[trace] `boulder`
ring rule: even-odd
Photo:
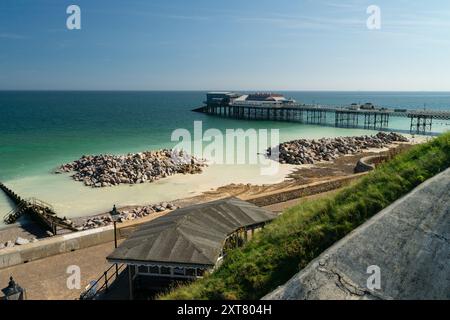
[[[17,238],[15,242],[16,245],[24,245],[29,243],[31,242],[27,239],[21,237],[17,237]]]

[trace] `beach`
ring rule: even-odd
[[[182,207],[232,196],[243,198],[263,197],[267,194],[278,192],[297,186],[353,175],[356,163],[360,158],[371,155],[385,154],[391,149],[402,150],[416,144],[426,142],[430,137],[405,135],[411,141],[407,143],[394,143],[387,148],[371,149],[355,154],[343,156],[329,162],[321,162],[316,164],[292,165],[282,164],[278,173],[272,176],[259,175],[259,166],[242,166],[238,169],[234,166],[215,165],[205,168],[204,173],[191,175],[175,175],[153,183],[140,184],[129,186],[122,185],[111,187],[93,189],[71,179],[67,174],[49,175],[48,179],[65,178],[62,185],[56,185],[54,192],[58,190],[72,190],[69,195],[65,194],[67,203],[73,203],[73,207],[67,204],[66,207],[72,209],[64,214],[59,213],[65,206],[53,204],[60,216],[68,217],[78,225],[81,225],[89,219],[103,216],[111,210],[111,200],[112,198],[120,211],[131,211],[135,208],[169,201],[178,207]],[[27,239],[42,238],[49,236],[35,223],[29,220],[0,229],[0,243],[20,237]],[[89,196],[92,192],[96,194],[94,200]],[[104,204],[99,202],[103,198]],[[170,189],[170,193],[166,190]]]
[[[54,170],[63,164],[71,162],[85,155],[97,155],[101,154],[120,155],[172,147],[178,142],[171,139],[173,131],[181,128],[193,133],[194,121],[202,121],[203,130],[216,129],[224,133],[227,129],[260,130],[279,130],[279,143],[296,139],[316,139],[377,134],[378,131],[358,128],[345,128],[273,121],[249,121],[209,116],[191,111],[204,99],[205,91],[173,92],[0,92],[0,106],[7,121],[0,128],[0,181],[25,198],[35,197],[52,205],[59,216],[71,218],[95,215],[109,211],[115,203],[118,207],[144,205],[189,198],[217,190],[233,184],[258,186],[282,184],[299,166],[281,163],[274,175],[262,175],[260,164],[219,164],[206,167],[201,174],[173,175],[151,183],[123,184],[105,188],[91,188],[71,178],[69,173],[53,174]],[[386,106],[398,106],[408,108],[418,108],[427,100],[431,108],[442,109],[450,99],[450,95],[418,93],[375,93],[285,92],[286,96],[305,102],[313,100],[324,103],[349,103],[360,100],[373,102]],[[390,126],[397,128],[403,134],[409,132],[409,119],[391,119]],[[2,192],[0,198],[0,215],[4,215],[15,207]],[[448,130],[448,124],[433,123],[433,129],[439,133]],[[266,148],[259,148],[257,152],[264,153]],[[0,220],[0,229],[7,227]]]
[[[178,174],[150,183],[145,183],[133,185],[121,185],[105,188],[94,188],[86,187],[83,183],[72,180],[69,173],[55,174],[48,172],[38,176],[26,177],[5,182],[6,185],[24,198],[35,197],[53,205],[58,215],[70,218],[105,212],[111,209],[113,204],[121,207],[126,206],[151,204],[163,201],[170,201],[194,196],[230,184],[250,184],[255,185],[274,184],[283,182],[286,178],[298,166],[285,164],[280,164],[276,173],[272,175],[261,175],[261,165],[256,164],[238,165],[217,164],[206,167],[201,174],[186,175]],[[348,130],[343,130],[343,135],[349,134]]]

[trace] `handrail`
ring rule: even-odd
[[[14,214],[18,209],[19,208],[18,206],[12,209],[6,214],[4,215],[4,219],[5,219],[10,215]]]
[[[78,229],[72,224],[66,222],[65,219],[58,217],[53,206],[50,204],[37,198],[33,197],[26,199],[22,198],[4,185],[4,184],[0,182],[0,189],[4,191],[9,197],[13,199],[17,206],[11,210],[3,217],[3,221],[8,224],[14,223],[26,207],[30,207],[32,212],[37,214],[42,222],[53,230],[55,234],[57,225],[62,228],[71,230],[72,231],[78,231]],[[38,212],[40,208],[43,212]]]
[[[87,286],[86,290],[80,295],[80,300],[91,300],[93,299],[104,291],[106,292],[109,288],[108,284],[113,277],[118,278],[120,273],[125,269],[126,265],[124,264],[120,264],[115,263],[110,266],[100,277],[91,284],[91,283]],[[108,277],[108,272],[115,267],[114,273]],[[98,288],[95,287],[103,280],[103,284]],[[95,288],[96,288],[96,292],[90,292]]]
[[[9,218],[15,215],[21,211],[21,210],[25,208],[27,204],[26,202],[22,202],[14,208],[10,210],[7,214],[4,215],[3,220],[4,222],[9,223]]]
[[[47,208],[53,211],[54,210],[53,206],[48,203],[34,197],[30,197],[32,198],[27,199],[27,201],[34,205],[39,206],[43,208]]]

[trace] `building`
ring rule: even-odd
[[[207,94],[207,99],[205,102],[206,105],[212,107],[228,106],[233,100],[241,96],[240,94],[233,92],[210,92],[208,93]]]
[[[296,101],[292,99],[286,99],[282,94],[260,92],[258,93],[252,93],[247,95],[243,95],[233,100],[231,103],[232,106],[255,106],[259,107],[263,106],[272,107],[280,107],[295,103]]]
[[[279,101],[283,101],[287,99],[282,95],[281,94],[267,93],[263,93],[265,92],[261,93],[253,93],[248,95],[246,100],[249,101],[273,101],[271,102]]]
[[[241,94],[233,92],[209,92],[206,99],[205,104],[209,107],[239,106],[266,106],[270,107],[285,106],[289,104],[294,104],[296,101],[292,99],[286,99],[283,95],[274,93],[267,93],[263,92],[247,94]]]
[[[178,209],[171,213],[144,224],[131,234],[107,259],[110,263],[126,264],[128,272],[130,291],[130,298],[137,297],[147,297],[165,288],[175,281],[191,281],[202,277],[205,272],[211,272],[219,265],[229,249],[241,245],[268,222],[277,216],[271,212],[244,201],[234,198],[229,198]]]
[[[360,110],[360,105],[356,103],[352,103],[348,109],[351,110]]]
[[[360,106],[360,109],[365,110],[375,110],[375,106],[371,103],[365,103],[365,104]]]

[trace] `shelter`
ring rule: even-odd
[[[263,228],[265,224],[274,219],[276,215],[271,212],[236,198],[228,198],[178,209],[173,212],[142,225],[110,255],[106,258],[110,263],[127,264],[130,284],[130,295],[132,299],[134,283],[138,280],[140,286],[152,290],[157,290],[174,280],[183,281],[190,281],[202,277],[206,271],[211,272],[219,265],[229,249],[241,245],[259,229]]]

